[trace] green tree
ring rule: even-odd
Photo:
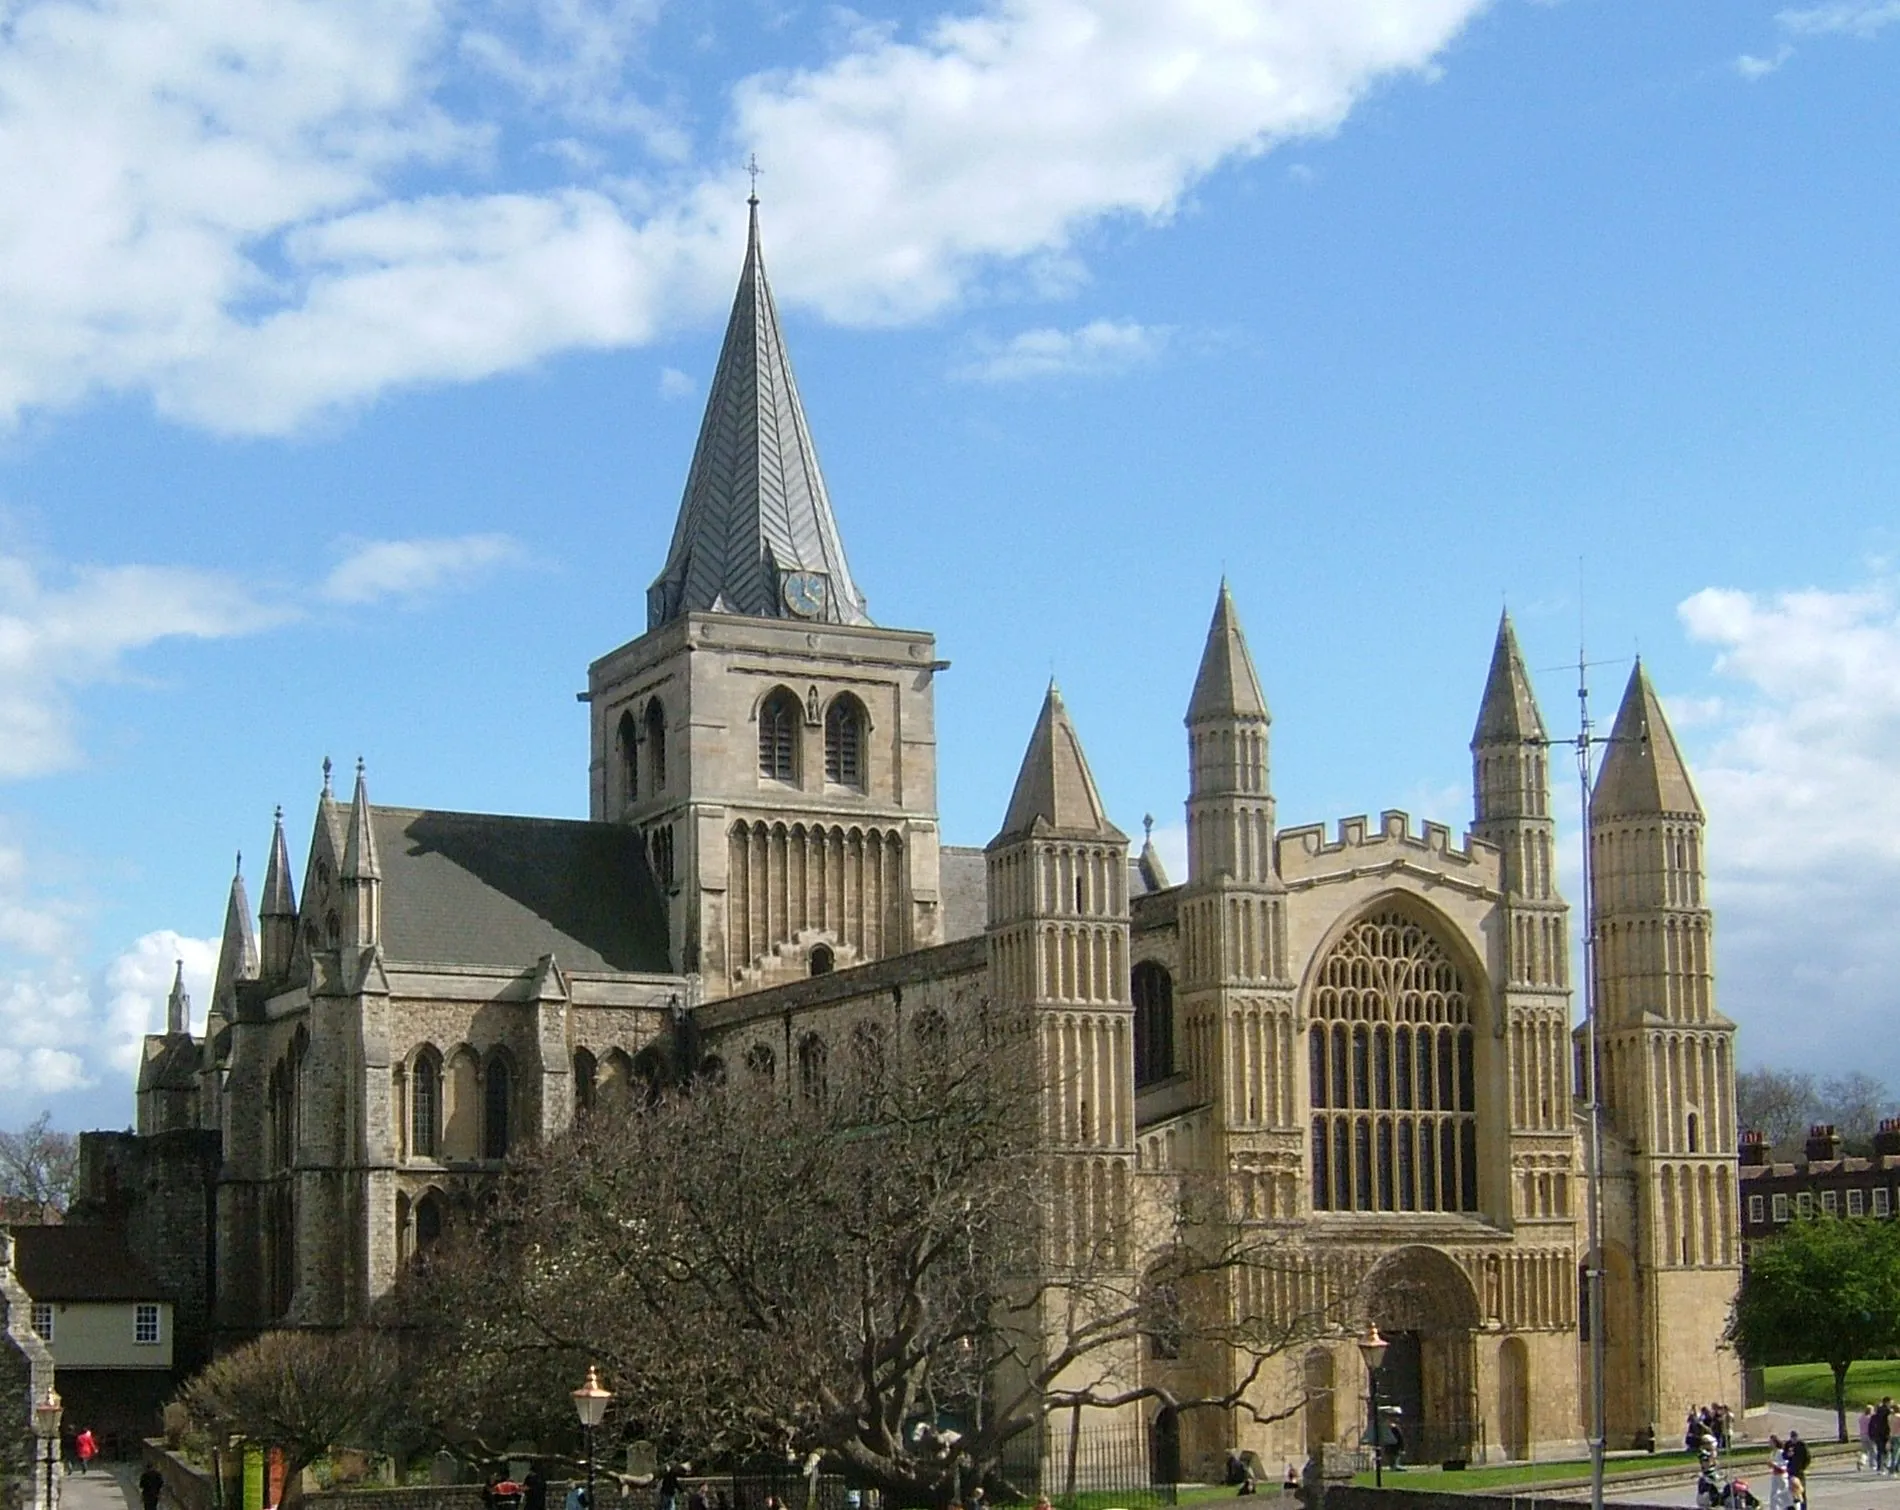
[[[1848,1441],[1844,1379],[1851,1364],[1862,1358],[1883,1356],[1900,1337],[1900,1226],[1872,1219],[1823,1217],[1797,1221],[1776,1236],[1754,1245],[1726,1334],[1751,1365],[1825,1361],[1833,1374],[1839,1441]]]

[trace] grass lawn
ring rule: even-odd
[[[1403,1487],[1438,1492],[1459,1492],[1587,1477],[1591,1471],[1588,1458],[1551,1462],[1505,1464],[1448,1472],[1436,1467],[1408,1467],[1396,1475],[1387,1474],[1387,1482]],[[1605,1466],[1606,1479],[1622,1475],[1641,1475],[1678,1470],[1693,1475],[1697,1459],[1689,1453],[1661,1453],[1609,1458]],[[1375,1480],[1370,1472],[1354,1477],[1355,1485],[1371,1486]]]
[[[1834,1406],[1832,1371],[1823,1362],[1765,1368],[1767,1398],[1773,1402],[1799,1404],[1831,1410]],[[1900,1359],[1881,1359],[1858,1362],[1849,1367],[1846,1384],[1846,1401],[1851,1431],[1861,1405],[1875,1403],[1884,1395],[1900,1396]]]

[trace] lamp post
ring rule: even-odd
[[[45,1510],[53,1510],[54,1504],[55,1471],[58,1458],[58,1443],[63,1409],[60,1397],[50,1385],[45,1396],[33,1409],[36,1431],[45,1443]]]
[[[594,1366],[590,1365],[585,1384],[571,1392],[578,1419],[583,1427],[586,1445],[587,1467],[586,1510],[594,1510],[595,1468],[594,1431],[601,1423],[612,1394],[601,1386]]]
[[[1388,1345],[1377,1329],[1376,1322],[1370,1322],[1366,1336],[1357,1343],[1368,1372],[1369,1408],[1369,1431],[1374,1452],[1375,1470],[1375,1487],[1382,1488],[1382,1471],[1383,1449],[1379,1394],[1379,1376]]]

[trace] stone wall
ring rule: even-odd
[[[151,1271],[174,1306],[174,1374],[181,1379],[195,1372],[209,1358],[211,1317],[216,1285],[213,1245],[216,1183],[220,1159],[220,1137],[215,1131],[182,1130],[147,1136],[115,1132],[89,1132],[81,1134],[79,1188],[68,1221],[113,1226],[122,1231],[128,1250]]]
[[[180,1510],[212,1510],[216,1503],[215,1484],[211,1475],[197,1468],[165,1448],[161,1440],[147,1439],[143,1445],[143,1462],[145,1466],[156,1467],[163,1478],[168,1501]]]

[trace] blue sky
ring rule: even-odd
[[[1629,4],[1597,0],[1002,0],[847,8],[766,0],[21,0],[0,43],[0,725],[0,1125],[49,1107],[64,1126],[125,1124],[138,1034],[158,1024],[174,957],[202,1005],[235,852],[256,886],[276,803],[302,849],[324,757],[366,758],[377,801],[559,815],[585,814],[585,664],[635,634],[671,528],[742,247],[747,154],[759,155],[766,255],[854,572],[878,620],[939,635],[940,805],[952,843],[991,837],[1049,674],[1057,674],[1117,820],[1180,853],[1184,705],[1219,577],[1230,577],[1274,713],[1274,784],[1288,825],[1395,806],[1456,824],[1469,820],[1467,743],[1501,602],[1510,602],[1553,730],[1570,729],[1580,621],[1606,718],[1639,648],[1671,710],[1710,811],[1721,1005],[1743,1025],[1742,1062],[1900,1075],[1888,1009],[1900,960],[1900,649],[1894,492],[1900,473],[1900,2]]]

